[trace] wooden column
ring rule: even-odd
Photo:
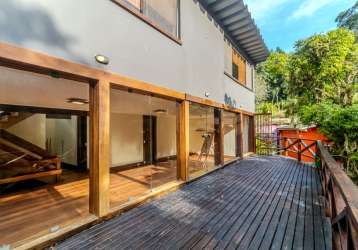
[[[223,128],[223,112],[221,109],[215,108],[214,111],[214,127],[215,131],[214,142],[214,152],[215,164],[216,166],[225,164],[224,163],[224,152],[223,137],[224,133]]]
[[[256,147],[255,124],[255,118],[254,116],[250,116],[249,119],[249,143],[250,152],[256,153]]]
[[[243,158],[243,115],[244,114],[241,113],[237,114],[237,128],[236,151],[237,157]]]
[[[177,115],[177,176],[179,180],[187,181],[189,177],[189,163],[188,165],[189,157],[189,101],[183,101],[178,104]]]
[[[110,98],[110,83],[106,81],[100,81],[93,84],[90,89],[90,166],[90,212],[100,217],[105,216],[109,210],[109,178],[110,156]]]

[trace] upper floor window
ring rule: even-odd
[[[253,88],[252,79],[253,78],[251,75],[250,71],[252,70],[251,67],[243,57],[226,41],[224,42],[225,46],[225,50],[224,48],[225,54],[225,73],[242,85],[243,85],[251,89]]]
[[[114,1],[130,10],[135,14],[143,19],[149,24],[163,33],[177,39],[179,38],[179,0],[123,0],[114,0]]]

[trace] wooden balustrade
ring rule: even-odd
[[[334,249],[358,249],[358,188],[347,175],[341,166],[341,165],[336,162],[325,147],[323,145],[319,140],[317,143],[317,151],[323,189],[325,199],[326,215],[331,218],[332,226],[332,240]]]
[[[262,137],[263,136],[256,136],[256,140],[261,142],[261,146],[260,143],[256,143],[256,150],[257,154],[265,154],[265,155],[274,153],[292,157],[300,161],[304,161],[303,157],[312,161],[310,162],[315,162],[316,158],[316,152],[317,148],[315,140],[296,138],[285,137],[269,136],[270,135]]]
[[[275,153],[295,158],[299,161],[303,161],[302,156],[314,159],[320,171],[321,180],[325,202],[326,215],[331,218],[332,228],[332,241],[333,249],[353,249],[358,250],[358,188],[347,175],[341,165],[335,161],[321,141],[316,141],[298,138],[276,137],[268,137],[255,138],[267,146],[257,148],[258,155],[262,149]]]

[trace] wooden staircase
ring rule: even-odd
[[[0,184],[7,184],[25,180],[54,175],[57,177],[62,173],[61,165],[61,161],[59,157],[50,155],[47,151],[3,129],[0,129]],[[25,119],[23,115],[21,119]]]

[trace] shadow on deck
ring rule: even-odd
[[[191,183],[181,189],[162,198],[136,208],[122,215],[86,230],[58,244],[56,248],[61,249],[164,249],[192,248],[197,249],[226,249],[331,249],[331,233],[329,220],[325,217],[321,200],[321,187],[318,172],[311,167],[290,159],[279,157],[258,157],[240,161]]]

